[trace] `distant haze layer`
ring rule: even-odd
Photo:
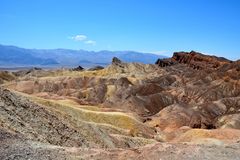
[[[5,67],[9,68],[20,67],[32,66],[53,67],[70,67],[78,65],[85,67],[89,67],[97,65],[107,66],[106,65],[110,64],[113,57],[117,57],[121,59],[126,62],[154,63],[158,58],[167,58],[164,56],[154,54],[137,52],[133,51],[109,51],[105,50],[96,52],[94,51],[79,50],[61,49],[27,49],[21,48],[14,46],[10,46],[0,45],[0,67],[5,68]]]

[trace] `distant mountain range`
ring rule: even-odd
[[[51,67],[70,67],[74,66],[79,65],[86,67],[90,67],[96,65],[100,65],[105,66],[111,63],[112,57],[117,57],[122,60],[126,62],[154,63],[158,58],[166,58],[166,57],[158,55],[147,53],[143,53],[131,51],[109,51],[105,50],[96,52],[94,51],[79,50],[61,49],[26,49],[13,46],[0,45],[0,67],[9,67],[7,68],[16,67],[36,66]]]

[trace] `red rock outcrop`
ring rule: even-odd
[[[225,64],[230,64],[231,62],[231,61],[221,57],[211,56],[202,54],[198,52],[192,51],[190,52],[175,52],[172,57],[173,58],[165,59],[158,59],[155,64],[159,65],[160,67],[164,67],[173,65],[178,63],[182,64],[186,64],[191,67],[198,70],[201,69],[216,69],[220,67]]]

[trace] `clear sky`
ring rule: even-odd
[[[188,51],[193,50],[225,57],[232,59],[240,59],[240,0],[0,0],[0,44],[9,45],[14,45],[27,48],[44,48],[46,49],[59,48],[95,50],[129,50],[151,52],[171,56],[173,51]]]

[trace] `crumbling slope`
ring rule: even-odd
[[[71,146],[111,148],[120,147],[124,148],[127,147],[132,147],[154,142],[153,140],[149,140],[142,138],[136,138],[129,136],[125,132],[120,129],[109,126],[81,120],[76,121],[76,118],[70,116],[73,116],[67,113],[56,111],[58,110],[49,110],[47,106],[37,104],[20,95],[13,93],[8,90],[0,88],[0,124],[1,128],[9,130],[13,132],[21,135],[27,139],[29,139],[55,145],[64,146]],[[120,134],[119,136],[115,136],[115,134]]]

